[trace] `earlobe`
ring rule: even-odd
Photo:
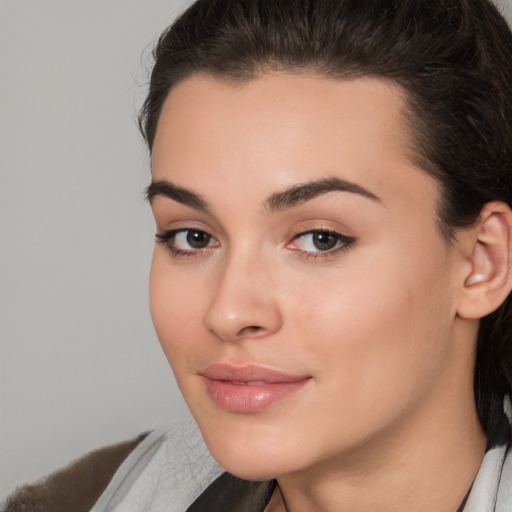
[[[465,276],[459,303],[458,312],[459,316],[469,319],[479,319],[489,314],[498,308],[506,298],[512,289],[512,211],[504,202],[492,202],[485,205],[477,223],[470,230],[469,243],[471,244],[469,252],[470,272]]]

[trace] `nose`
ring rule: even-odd
[[[204,324],[207,329],[215,334],[217,338],[225,341],[249,338],[260,338],[276,333],[282,326],[282,317],[277,298],[275,280],[270,266],[254,256],[232,255],[226,260],[220,273],[216,278],[209,304],[204,316]]]

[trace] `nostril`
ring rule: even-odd
[[[262,331],[264,329],[260,326],[248,326],[241,329],[238,334],[239,336],[242,335],[249,335],[257,333],[260,331]]]

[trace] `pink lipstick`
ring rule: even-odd
[[[310,376],[298,375],[289,375],[272,369],[251,365],[240,367],[227,364],[214,364],[207,367],[199,373],[205,378],[208,393],[211,398],[219,407],[231,411],[249,413],[261,412],[274,403],[299,391],[311,380]]]

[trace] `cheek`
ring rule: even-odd
[[[448,346],[452,313],[447,290],[447,274],[442,251],[437,255],[431,246],[429,261],[423,261],[422,255],[426,249],[419,245],[413,250],[409,249],[407,259],[399,258],[400,252],[395,249],[387,251],[381,245],[377,255],[367,251],[368,258],[345,258],[345,267],[316,280],[303,280],[290,296],[298,298],[289,304],[293,312],[288,315],[296,319],[296,339],[304,339],[318,366],[318,376],[337,383],[337,391],[351,403],[358,402],[367,404],[374,396],[376,408],[394,399],[389,394],[394,393],[397,400],[407,400],[407,396],[421,391],[435,376],[443,362]]]
[[[149,286],[150,308],[154,327],[165,354],[175,372],[180,370],[183,366],[183,361],[194,347],[194,339],[198,339],[198,331],[202,325],[202,319],[203,301],[205,292],[204,285],[197,277],[187,275],[187,273],[174,268],[168,261],[169,256],[157,246],[154,252],[150,275]]]

